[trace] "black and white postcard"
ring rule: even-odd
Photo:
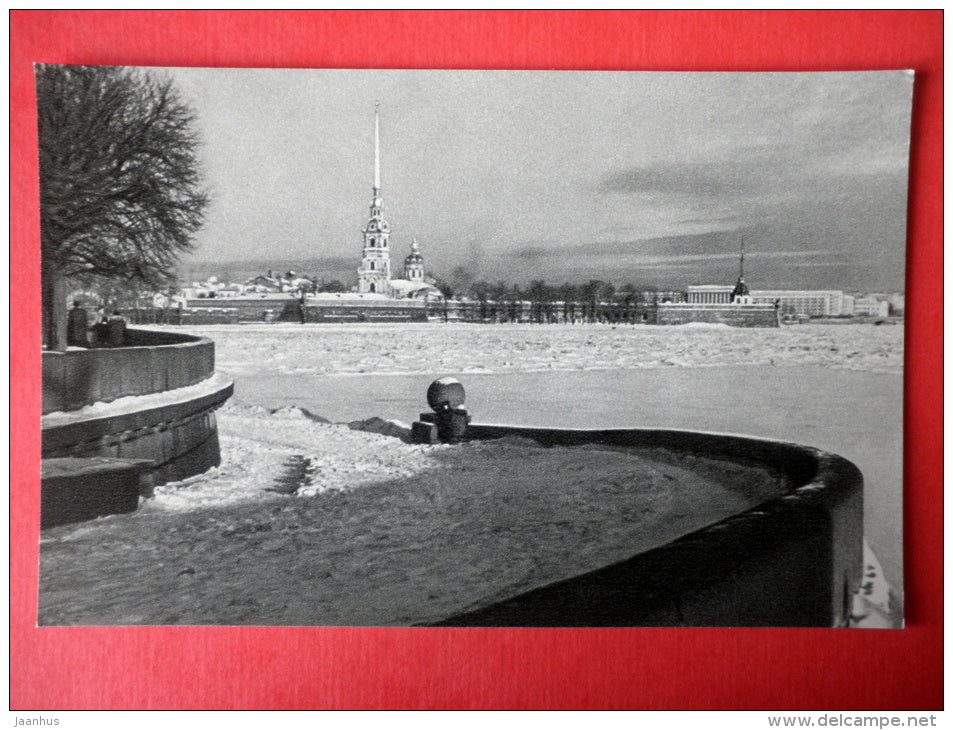
[[[902,439],[907,184],[913,72],[903,71],[777,73],[149,68],[37,65],[43,285],[43,470],[38,613],[40,626],[139,625],[372,626],[903,626]]]

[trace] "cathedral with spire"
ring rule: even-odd
[[[442,298],[440,291],[430,283],[425,275],[423,259],[417,239],[413,238],[410,254],[404,259],[403,277],[392,278],[390,251],[390,227],[384,217],[381,183],[380,144],[380,121],[379,104],[375,104],[374,131],[374,177],[369,220],[362,231],[363,241],[361,264],[358,269],[358,293],[398,299]]]

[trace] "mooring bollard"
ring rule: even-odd
[[[420,420],[412,424],[412,440],[417,443],[435,444],[439,442],[448,443],[457,443],[462,439],[470,422],[470,416],[465,406],[465,391],[461,383],[454,378],[444,377],[434,381],[429,387],[427,393],[428,405],[433,409],[433,413],[420,413]]]

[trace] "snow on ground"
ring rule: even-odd
[[[264,370],[287,374],[407,374],[441,372],[477,373],[713,366],[743,364],[758,365],[821,365],[840,369],[900,373],[903,365],[903,327],[894,325],[804,325],[775,328],[736,328],[724,326],[574,325],[483,325],[460,323],[405,323],[346,325],[257,324],[184,327],[180,329],[211,337],[215,342],[217,368],[234,376]]]
[[[42,415],[42,427],[50,428],[92,419],[113,417],[132,412],[172,405],[216,392],[230,383],[232,379],[217,371],[209,378],[195,385],[144,395],[122,397],[109,402],[98,402],[76,410],[52,412]]]
[[[191,509],[267,499],[269,489],[294,462],[305,463],[296,495],[309,496],[330,490],[345,491],[389,479],[410,477],[433,467],[434,453],[450,447],[413,445],[391,436],[354,430],[343,424],[331,424],[299,408],[267,409],[261,407],[226,404],[217,413],[221,454],[221,466],[189,479],[156,487],[154,499],[144,500],[143,509],[187,511]]]
[[[134,624],[141,623],[374,624],[437,619],[442,611],[459,610],[473,596],[492,596],[497,589],[512,593],[524,579],[545,582],[625,557],[652,533],[647,527],[621,534],[610,515],[645,514],[647,495],[668,494],[655,489],[639,490],[613,507],[598,500],[587,505],[580,495],[556,495],[536,505],[542,514],[520,513],[527,505],[501,501],[494,513],[461,511],[453,519],[441,517],[440,530],[457,529],[451,541],[456,549],[467,539],[478,547],[487,536],[464,525],[483,523],[508,513],[507,546],[515,577],[497,575],[487,584],[487,566],[500,562],[479,558],[480,570],[452,559],[448,545],[421,565],[418,558],[432,536],[393,547],[410,516],[442,515],[451,509],[449,495],[473,469],[448,477],[448,458],[460,458],[459,447],[414,445],[400,439],[407,425],[371,419],[350,425],[329,423],[299,407],[277,409],[229,404],[218,411],[223,466],[187,480],[160,486],[135,515],[119,515],[44,531],[41,541],[40,623],[45,624]],[[891,627],[900,620],[876,558],[865,544],[863,584],[854,601],[852,625],[861,628]],[[598,524],[570,554],[587,557],[577,566],[564,555],[547,567],[538,563],[536,554],[556,549],[567,537],[542,544],[542,533],[569,518],[546,517],[546,511],[568,500],[582,527]],[[729,513],[745,508],[731,494],[708,488],[668,507],[679,515],[696,514],[703,501]],[[608,468],[603,456],[599,461],[560,469],[571,487],[589,494],[594,470]],[[325,505],[354,504],[350,521],[327,515]],[[398,519],[394,500],[408,500],[417,506]],[[513,487],[494,473],[484,479],[509,494]],[[371,569],[386,570],[366,586],[357,578]],[[509,478],[524,481],[536,475],[537,469],[519,469]],[[395,615],[385,597],[391,589],[402,607]],[[289,472],[296,477],[289,494],[278,489]],[[490,488],[485,485],[456,497],[464,502]],[[446,577],[461,570],[463,590]],[[398,568],[390,568],[384,549],[392,551]],[[690,473],[708,475],[696,461]],[[630,465],[616,475],[631,478]],[[312,498],[336,496],[335,501],[326,503]],[[556,568],[566,571],[565,575],[544,572]],[[552,450],[529,449],[548,456]],[[394,492],[395,479],[405,486]]]
[[[205,508],[260,504],[263,508],[277,497],[276,486],[295,459],[306,460],[307,466],[301,476],[294,496],[305,497],[330,491],[345,492],[399,478],[407,479],[440,469],[440,453],[453,447],[413,445],[394,437],[407,431],[406,423],[373,419],[350,426],[329,423],[303,409],[292,407],[269,409],[258,406],[227,404],[218,413],[223,465],[186,480],[156,487],[154,499],[143,500],[141,510],[144,514],[180,513],[182,529],[188,529],[192,521],[204,519]],[[864,541],[864,577],[854,600],[851,621],[852,627],[873,629],[902,627],[902,610],[875,554]],[[84,537],[95,523],[59,528],[73,533],[74,538]],[[243,529],[243,523],[226,528]],[[374,433],[365,429],[387,432]]]
[[[433,621],[596,568],[661,544],[777,495],[783,488],[780,476],[766,469],[653,449],[638,451],[590,446],[546,448],[520,437],[448,446],[413,446],[391,436],[354,432],[345,426],[317,423],[302,412],[258,413],[246,408],[226,416],[234,464],[204,478],[165,487],[137,513],[45,530],[41,546],[40,623],[44,625],[125,624],[402,625]],[[276,493],[290,470],[305,487],[292,493]],[[231,488],[231,503],[216,491]],[[301,465],[315,459],[312,475]]]

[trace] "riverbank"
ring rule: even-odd
[[[404,625],[435,620],[623,559],[771,498],[783,488],[777,477],[752,467],[681,456],[660,450],[632,453],[598,447],[544,449],[518,438],[456,446],[407,444],[407,425],[380,419],[336,425],[298,408],[268,409],[231,404],[220,411],[223,465],[200,476],[158,487],[137,513],[44,530],[41,540],[39,624],[44,625],[198,624],[209,625]],[[874,553],[865,550],[865,578],[854,605],[854,626],[890,626],[890,598]]]
[[[399,438],[323,423],[294,408],[270,415],[253,408],[227,407],[223,415],[224,465],[213,474],[158,488],[138,513],[45,530],[41,544],[40,625],[407,625],[432,622],[618,561],[735,514],[784,492],[786,481],[768,469],[654,449],[619,449],[595,445],[544,448],[530,440],[513,437],[450,447],[408,444]]]
[[[902,465],[904,329],[899,326],[830,326],[809,324],[771,329],[747,329],[701,324],[665,327],[637,325],[489,325],[428,323],[391,325],[245,325],[181,329],[211,337],[216,343],[216,367],[236,379],[234,402],[271,408],[298,405],[337,422],[377,416],[412,421],[425,406],[423,395],[432,378],[451,374],[464,382],[475,421],[558,427],[657,427],[748,434],[807,444],[839,454],[858,464],[865,477],[865,523],[867,537],[896,593],[902,600]]]
[[[653,327],[594,325],[428,325],[261,325],[194,328],[216,342],[217,370],[235,380],[235,395],[219,415],[223,460],[220,469],[169,489],[146,509],[178,507],[186,512],[262,499],[294,455],[306,455],[339,488],[413,474],[426,460],[410,446],[395,440],[339,429],[323,430],[318,440],[308,426],[327,421],[342,423],[375,417],[410,422],[426,409],[425,390],[434,377],[453,375],[467,387],[467,404],[476,422],[553,427],[655,427],[746,434],[810,445],[842,455],[859,466],[865,477],[865,537],[870,547],[867,572],[876,612],[896,615],[902,602],[902,385],[903,333],[900,327],[825,327],[808,325],[761,331],[714,326]],[[190,553],[201,536],[192,535],[186,542]],[[375,463],[365,457],[372,451],[381,460]],[[894,586],[893,598],[882,586]]]

